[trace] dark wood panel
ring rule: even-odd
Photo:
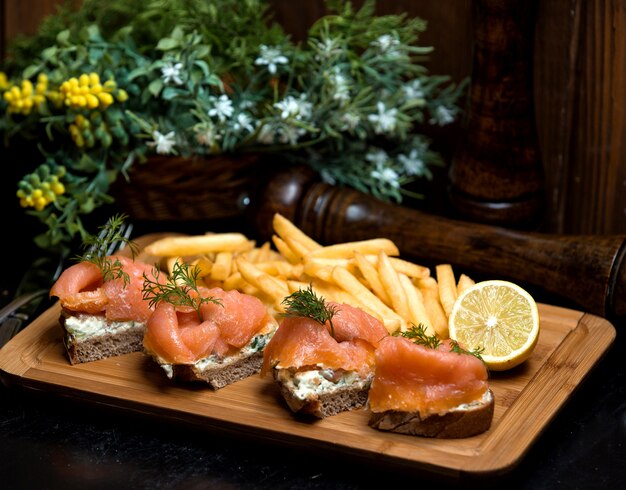
[[[568,233],[626,233],[626,128],[624,110],[626,106],[626,3],[622,0],[558,0],[550,2],[540,2],[537,33],[535,90],[539,132],[546,171],[546,188],[549,205],[547,227],[552,231]]]

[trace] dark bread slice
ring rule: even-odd
[[[287,404],[292,411],[297,413],[311,415],[318,418],[323,418],[335,415],[345,411],[355,410],[364,407],[367,401],[369,387],[369,383],[366,387],[354,386],[347,386],[325,393],[313,394],[305,399],[298,398],[289,387],[279,379],[278,373],[279,369],[273,368],[273,376],[275,381],[279,387],[281,393]]]
[[[489,429],[493,418],[494,408],[494,396],[490,389],[487,397],[480,401],[458,410],[453,410],[441,415],[435,414],[423,418],[418,412],[406,412],[391,410],[378,413],[372,412],[368,423],[371,427],[381,430],[404,434],[437,438],[464,438],[479,434]]]
[[[190,382],[198,381],[208,383],[210,387],[216,390],[240,380],[259,373],[263,362],[263,351],[253,353],[249,356],[237,358],[234,362],[227,362],[222,364],[218,364],[202,369],[198,368],[196,365],[178,364],[172,365],[172,378]]]
[[[94,361],[135,352],[141,352],[143,348],[143,339],[145,328],[145,324],[139,323],[132,327],[120,332],[81,338],[74,336],[67,331],[65,327],[66,317],[71,316],[64,312],[60,318],[60,323],[64,331],[64,343],[68,356],[69,360],[72,365]]]

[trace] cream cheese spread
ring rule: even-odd
[[[141,327],[145,327],[145,323],[136,321],[115,322],[110,322],[101,316],[81,314],[77,316],[69,316],[65,318],[65,328],[68,334],[77,339],[83,339],[89,337],[93,337],[119,333],[134,328]]]
[[[305,400],[310,397],[334,392],[347,387],[352,387],[360,389],[368,389],[371,383],[372,377],[371,375],[366,378],[360,377],[358,373],[354,371],[335,371],[331,369],[314,369],[302,371],[295,371],[288,369],[277,369],[277,379],[296,397],[301,400]]]

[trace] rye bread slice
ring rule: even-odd
[[[371,412],[368,424],[372,427],[380,430],[404,434],[436,438],[464,438],[479,434],[489,429],[493,418],[494,408],[494,397],[490,389],[489,394],[482,402],[470,405],[466,408],[451,411],[444,414],[434,414],[423,418],[418,412],[406,412],[391,410],[378,413]]]
[[[224,363],[212,365],[203,369],[198,368],[195,364],[176,364],[172,365],[172,379],[189,382],[206,382],[212,389],[217,390],[238,381],[259,373],[263,362],[263,351],[253,352],[250,356],[239,357],[230,362],[226,359]]]
[[[293,412],[313,416],[321,419],[347,411],[359,409],[365,406],[368,398],[369,384],[364,387],[354,385],[342,387],[326,393],[314,393],[304,399],[297,397],[289,386],[281,381],[279,377],[279,369],[273,368],[273,377],[279,388],[280,392],[288,406]]]
[[[66,330],[65,325],[65,321],[68,315],[65,313],[60,316],[60,323],[64,332],[64,343],[69,360],[72,365],[94,361],[122,355],[134,352],[141,352],[143,348],[143,338],[145,330],[145,324],[141,323],[137,323],[133,326],[120,332],[110,333],[99,335],[83,337],[75,337]]]

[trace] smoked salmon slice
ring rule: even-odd
[[[148,302],[143,299],[142,293],[144,274],[148,275],[152,273],[153,267],[148,264],[132,260],[126,257],[113,255],[109,257],[112,262],[119,261],[123,270],[129,277],[128,283],[119,278],[104,282],[101,270],[95,264],[88,262],[80,262],[65,269],[51,288],[49,296],[58,298],[62,307],[74,313],[83,313],[95,315],[103,315],[108,321],[146,321],[152,312]]]
[[[144,339],[144,348],[150,354],[158,358],[160,363],[173,364],[192,364],[211,355],[225,356],[238,350],[249,343],[256,334],[263,333],[274,321],[261,301],[257,298],[234,290],[225,291],[220,288],[199,288],[200,295],[218,300],[220,304],[210,302],[201,304],[199,317],[196,310],[188,306],[175,306],[166,302],[159,302],[147,323]]]
[[[442,343],[435,349],[417,344],[404,337],[388,336],[380,342],[375,354],[375,366],[374,377],[369,394],[369,406],[372,412],[384,412],[390,410],[405,412],[419,412],[423,418],[433,414],[443,414],[460,405],[473,402],[480,399],[488,390],[488,374],[484,363],[472,354],[453,352],[449,343]]]
[[[281,323],[277,331],[266,347],[264,353],[264,361],[260,375],[265,376],[274,366],[279,369],[296,368],[323,369],[327,368],[354,371],[366,376],[372,369],[374,362],[374,351],[381,339],[389,335],[385,327],[376,319],[361,310],[345,304],[328,303],[337,311],[332,319],[334,330],[334,338],[331,333],[329,324],[323,325],[312,319],[301,317],[287,317]]]

